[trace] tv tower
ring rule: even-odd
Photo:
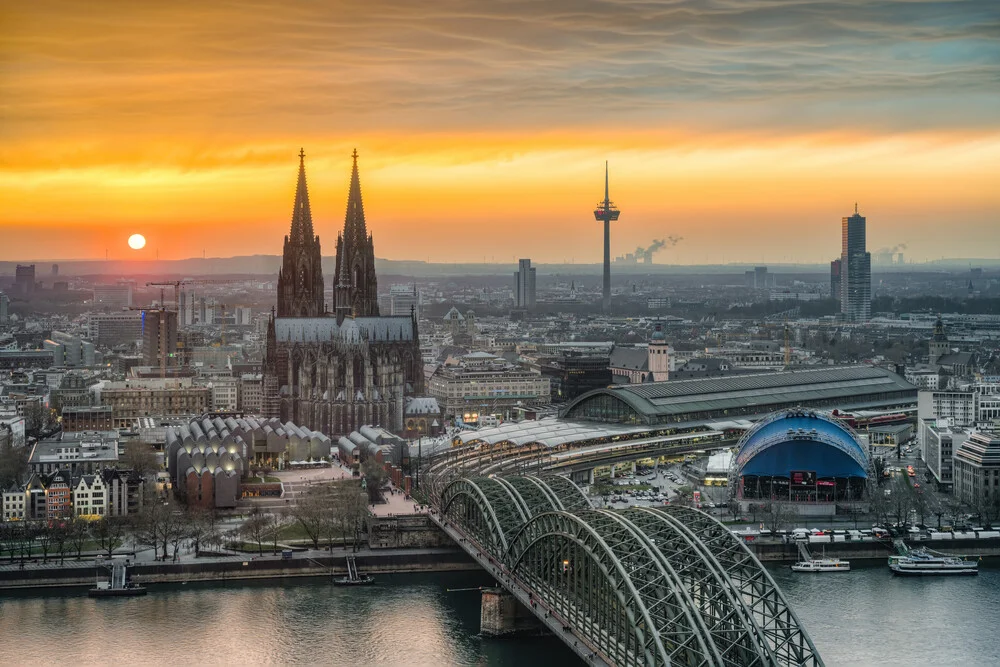
[[[608,165],[606,160],[605,189],[605,196],[603,201],[598,203],[594,211],[595,220],[604,222],[604,256],[603,279],[602,311],[606,313],[610,312],[611,300],[611,278],[610,269],[611,265],[610,244],[610,222],[618,220],[620,213],[619,209],[609,199],[608,174]]]

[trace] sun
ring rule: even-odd
[[[146,244],[146,240],[143,235],[139,234],[132,234],[128,240],[128,244],[132,249],[137,250],[142,249]]]

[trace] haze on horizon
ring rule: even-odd
[[[113,258],[141,260],[279,253],[290,218],[300,146],[305,148],[313,216],[325,255],[331,255],[344,215],[352,149],[357,147],[368,223],[379,258],[448,261],[598,262],[602,235],[590,209],[603,195],[604,160],[611,164],[611,195],[623,212],[611,235],[615,256],[674,234],[684,240],[656,257],[661,263],[826,262],[840,252],[840,218],[858,207],[868,218],[868,250],[905,243],[907,259],[1000,256],[1000,4],[994,0],[932,1],[717,0],[713,2],[606,0],[483,2],[452,0],[374,0],[331,3],[123,3],[39,0],[0,7],[0,260]],[[126,239],[137,232],[148,239],[144,250],[129,250]]]

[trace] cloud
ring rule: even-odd
[[[0,116],[4,136],[114,131],[123,135],[243,133],[349,133],[391,127],[427,130],[639,124],[653,126],[833,128],[858,126],[886,129],[997,125],[1000,97],[1000,6],[994,0],[963,2],[847,2],[752,0],[650,2],[582,0],[503,2],[415,0],[320,3],[240,2],[105,3],[41,2],[6,5]]]

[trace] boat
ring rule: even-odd
[[[792,571],[799,572],[850,572],[850,561],[833,558],[822,558],[820,559],[813,559],[797,562],[790,566]]]
[[[131,562],[127,559],[113,559],[109,561],[99,558],[96,563],[98,568],[98,577],[94,588],[88,589],[88,596],[93,598],[142,596],[147,594],[147,589],[133,582],[128,574],[127,568]],[[100,569],[107,569],[110,575],[107,580],[100,580]]]
[[[369,585],[374,583],[374,577],[367,575],[360,575],[357,569],[356,563],[356,559],[353,555],[346,558],[347,572],[347,576],[332,579],[335,586],[354,586]]]
[[[962,556],[939,555],[933,554],[924,549],[910,551],[904,555],[890,556],[888,562],[889,567],[893,574],[903,576],[944,575],[978,575],[978,561],[966,559]]]

